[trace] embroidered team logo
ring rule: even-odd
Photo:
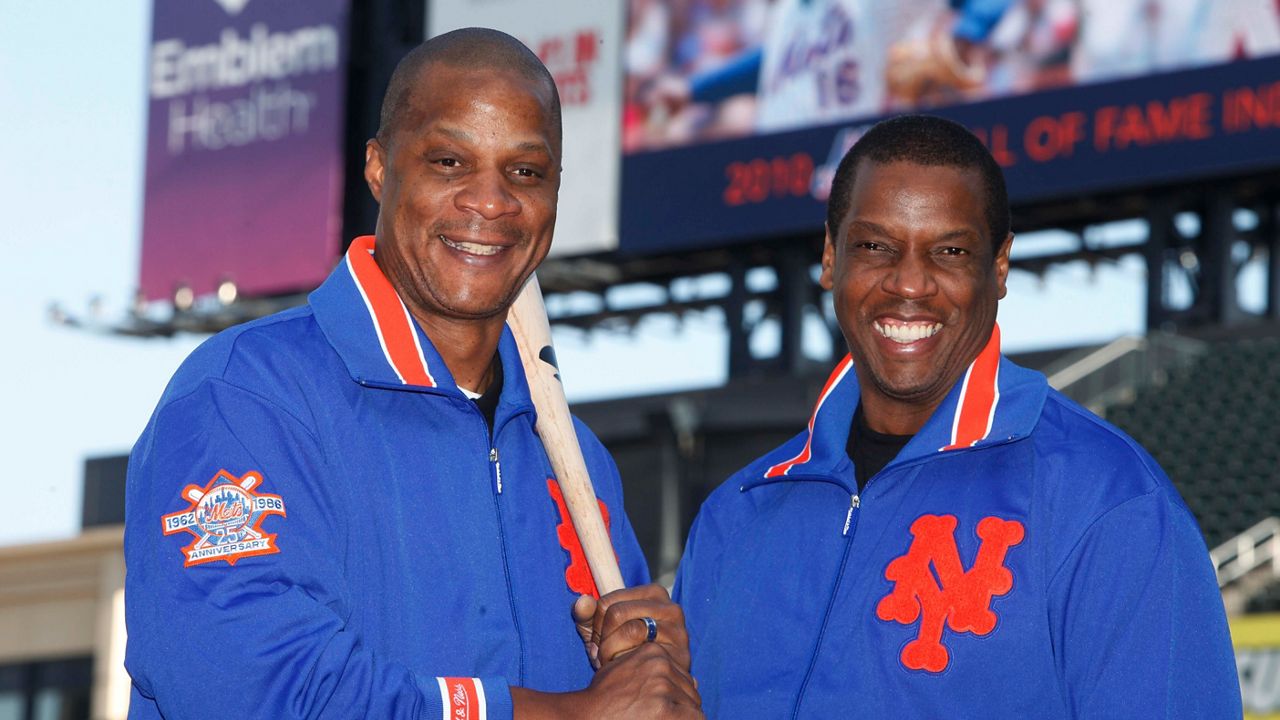
[[[560,520],[556,527],[557,536],[561,546],[569,555],[569,563],[565,572],[566,581],[570,589],[577,594],[591,595],[598,598],[599,594],[579,539],[573,526],[560,486],[554,478],[547,478],[548,491],[556,506]],[[608,508],[602,500],[597,500],[606,530],[610,528],[610,522]]]
[[[1013,575],[1003,564],[1009,548],[1020,543],[1025,535],[1021,522],[991,517],[982,518],[977,527],[980,544],[976,559],[969,570],[964,570],[955,541],[956,520],[955,516],[923,515],[915,520],[910,530],[914,538],[906,554],[889,562],[884,577],[894,583],[894,589],[878,603],[876,613],[881,620],[909,625],[920,621],[918,635],[901,650],[901,663],[908,669],[939,673],[949,666],[949,651],[942,641],[944,627],[955,633],[969,632],[979,637],[994,630],[997,618],[990,606],[993,597],[1007,594],[1013,586]]]
[[[220,470],[203,489],[195,485],[186,485],[181,496],[192,503],[186,510],[162,516],[162,525],[165,536],[187,531],[197,539],[183,550],[186,567],[222,560],[233,566],[240,557],[278,553],[274,535],[262,532],[260,525],[266,515],[286,515],[282,497],[252,491],[262,480],[261,474],[252,471],[238,478],[224,470]]]

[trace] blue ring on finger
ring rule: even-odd
[[[655,641],[658,633],[658,627],[656,622],[653,618],[645,616],[641,618],[647,626],[647,632],[645,642],[651,642]]]

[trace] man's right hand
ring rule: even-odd
[[[704,717],[700,707],[701,700],[692,677],[676,663],[661,644],[647,643],[607,665],[598,672],[585,690],[561,694],[544,693],[516,687],[511,688],[515,720],[549,720],[553,718],[646,719],[666,718],[695,720]]]

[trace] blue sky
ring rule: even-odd
[[[2,357],[4,386],[0,407],[0,455],[4,460],[5,521],[0,524],[0,545],[69,537],[78,531],[82,467],[85,457],[126,452],[140,432],[171,373],[202,337],[184,336],[165,341],[120,338],[54,325],[47,316],[54,301],[75,315],[86,315],[97,297],[103,321],[122,318],[136,283],[140,232],[145,96],[145,66],[150,27],[150,0],[0,0],[0,212],[0,246],[8,260],[0,270],[0,298],[6,338]],[[722,383],[727,343],[717,314],[709,311],[679,322],[669,317],[648,317],[631,334],[556,332],[557,350],[571,399],[591,399]],[[1027,349],[1106,339],[1141,329],[1143,316],[1142,263],[1134,259],[1091,271],[1081,263],[1056,269],[1043,280],[1015,272],[1000,315],[1007,349]],[[776,339],[765,330],[753,342],[765,349]],[[1053,237],[1026,238],[1024,245],[1047,247]]]

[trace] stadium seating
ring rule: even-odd
[[[1198,520],[1210,548],[1232,538],[1266,517],[1280,514],[1280,336],[1215,342],[1209,352],[1188,368],[1172,373],[1165,385],[1143,388],[1132,403],[1108,408],[1105,416],[1147,448],[1171,477]],[[1270,605],[1280,607],[1280,588],[1271,588]]]

